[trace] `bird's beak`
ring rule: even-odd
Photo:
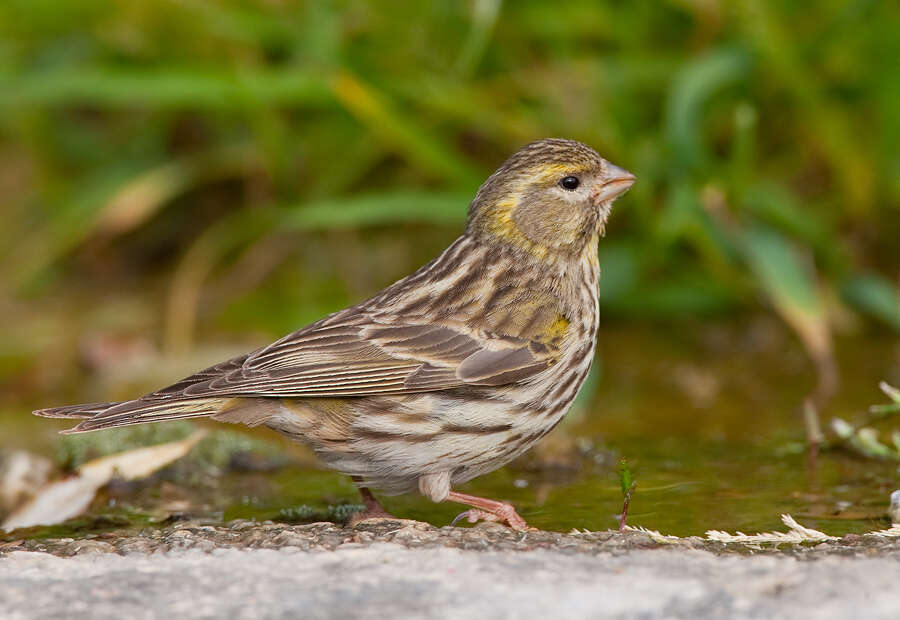
[[[634,183],[636,179],[634,175],[626,170],[612,164],[607,163],[607,171],[606,180],[596,185],[592,194],[595,204],[599,204],[603,202],[610,201],[628,190]]]

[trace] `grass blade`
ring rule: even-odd
[[[897,287],[879,275],[871,273],[854,274],[845,280],[841,288],[841,293],[848,303],[860,310],[882,321],[896,330],[900,332],[900,292]]]
[[[745,231],[742,240],[747,263],[779,314],[797,333],[811,357],[817,363],[820,384],[817,396],[823,399],[829,397],[836,386],[836,369],[834,364],[830,329],[823,301],[818,291],[815,273],[801,259],[795,247],[785,238],[772,230],[758,226]]]

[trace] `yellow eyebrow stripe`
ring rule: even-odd
[[[552,163],[537,165],[534,170],[534,176],[545,182],[552,179],[555,183],[556,178],[565,175],[576,175],[584,172],[586,168],[582,166],[574,166],[571,164]]]

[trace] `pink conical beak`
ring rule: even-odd
[[[595,204],[612,200],[628,190],[634,183],[636,179],[634,175],[626,170],[612,164],[607,163],[607,180],[596,186],[592,195]]]

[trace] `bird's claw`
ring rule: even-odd
[[[469,509],[459,514],[451,521],[450,525],[455,526],[460,520],[464,519],[470,523],[475,523],[482,520],[492,522],[497,522],[501,519],[498,515],[479,509]]]
[[[523,518],[516,513],[512,506],[507,504],[508,510],[500,509],[497,513],[475,508],[470,509],[463,512],[458,515],[451,521],[450,525],[454,526],[463,519],[470,523],[475,523],[482,521],[504,523],[516,531],[527,531],[531,529],[527,524]]]

